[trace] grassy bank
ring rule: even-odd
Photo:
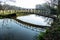
[[[50,27],[52,28],[48,28],[45,33],[43,33],[39,35],[37,40],[60,40],[60,21],[55,22],[57,21],[53,22],[52,26]]]
[[[5,11],[4,13],[2,10],[2,14],[0,11],[0,18],[8,18],[12,17],[10,18],[17,16],[15,17],[21,16],[30,15],[28,13],[24,13],[16,12],[17,13],[13,12],[12,13]],[[12,15],[15,14],[17,15]]]

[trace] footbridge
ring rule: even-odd
[[[31,14],[36,14],[40,16],[43,16],[53,18],[57,18],[55,16],[50,14],[50,11],[43,10],[33,9],[23,9],[19,10],[0,10],[0,15],[2,15],[6,14],[4,15],[9,14],[16,14],[20,13]]]
[[[45,15],[49,13],[48,11],[44,10],[32,9],[22,9],[20,10],[0,10],[0,14],[4,14],[2,13],[7,14],[18,13],[18,12],[21,13],[25,13],[36,14],[44,14]]]
[[[31,9],[23,9],[21,10],[0,10],[0,15],[4,15],[13,14],[23,13],[28,14],[26,13],[31,14],[35,14],[41,16],[43,16],[51,18],[57,18],[53,15],[49,14],[49,12],[45,10],[43,12],[43,10]],[[42,27],[44,26],[36,25],[24,22],[20,20],[14,19],[17,21],[31,26],[31,25],[35,27],[35,26],[39,28],[39,27],[44,28],[46,28],[46,26]]]

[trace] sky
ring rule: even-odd
[[[13,5],[24,8],[35,8],[36,5],[39,4],[45,3],[47,1],[49,0],[14,0],[15,1],[17,2],[9,2],[13,0],[11,0],[9,1],[7,0],[6,3],[12,5]],[[6,0],[2,0],[0,1],[4,1]]]

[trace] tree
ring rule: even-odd
[[[5,3],[9,1],[12,2],[17,2],[14,0],[6,0],[2,3],[4,3],[3,7],[4,11],[7,7],[6,6],[7,4]]]
[[[57,14],[59,17],[60,13],[60,0],[58,0],[58,14]]]
[[[57,10],[57,14],[56,14],[57,15],[57,20],[53,22],[52,26],[51,26],[51,28],[48,29],[48,28],[45,34],[43,34],[43,38],[42,39],[44,39],[44,40],[60,40],[60,21],[59,21],[60,20],[59,18],[59,15],[60,15],[60,0],[57,0],[58,1],[58,5],[56,5],[57,6],[57,9],[56,10]],[[41,38],[41,36],[39,38]],[[41,40],[39,39],[39,40]],[[59,20],[58,20],[59,19]]]
[[[10,1],[11,2],[17,2],[14,0],[4,0],[4,3],[3,1],[1,2],[5,4],[3,6],[2,4],[3,13],[4,15],[4,10],[6,10],[7,9],[6,4],[6,2]]]
[[[2,10],[1,0],[0,3],[0,10]]]

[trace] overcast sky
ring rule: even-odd
[[[14,5],[24,8],[35,8],[36,4],[41,4],[46,2],[48,0],[14,0],[17,2],[9,2],[8,0],[7,4]],[[0,0],[1,1],[6,1],[4,0]]]

